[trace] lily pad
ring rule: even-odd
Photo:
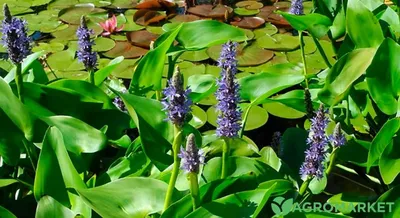
[[[194,51],[187,51],[183,53],[180,57],[182,59],[188,61],[195,61],[193,62],[201,61],[205,60],[209,58],[209,56],[206,51],[206,49],[202,49],[204,50]]]
[[[272,24],[269,23],[267,24],[262,28],[261,28],[254,30],[254,34],[256,39],[260,38],[261,37],[266,35],[270,35],[270,36],[275,34],[278,33],[278,29]]]
[[[243,48],[243,45],[240,45],[237,56],[238,60],[238,66],[254,66],[262,64],[270,60],[274,55],[275,54],[271,51],[263,49],[257,46],[257,44],[254,44],[250,45]],[[218,60],[221,50],[221,45],[216,46],[210,47],[207,51],[208,55],[214,60]]]
[[[189,13],[202,17],[215,18],[213,19],[225,20],[232,14],[233,10],[232,8],[224,5],[218,5],[214,7],[214,6],[208,4],[204,4],[202,5],[198,5],[194,7],[189,8],[188,11]]]
[[[67,8],[68,8],[77,4],[79,4],[79,1],[77,0],[58,0],[50,3],[47,7],[48,10],[61,10]]]
[[[261,37],[257,39],[257,44],[261,47],[267,49],[269,49],[279,51],[289,51],[297,49],[300,46],[299,43],[298,37],[291,36],[283,34],[276,34],[272,36],[266,35]]]
[[[113,0],[111,5],[109,6],[110,8],[125,9],[132,9],[136,7],[137,3],[137,1],[127,0]]]
[[[67,28],[53,32],[50,34],[52,35],[59,40],[77,40],[76,32],[79,26],[77,25],[69,25]],[[92,22],[88,22],[88,27],[89,29],[93,29],[94,33],[94,35],[98,35],[103,32],[103,29],[98,25]]]
[[[193,15],[187,14],[189,15],[177,15],[175,16],[171,19],[169,19],[170,22],[175,23],[189,22],[193,21],[200,20],[200,17],[196,16],[197,15]]]
[[[164,33],[164,31],[162,27],[160,26],[147,26],[146,29],[148,31],[151,33],[160,35]]]
[[[115,41],[109,38],[101,37],[97,38],[96,38],[94,42],[95,42],[95,45],[93,46],[93,50],[97,52],[101,52],[108,51],[114,47],[116,43],[115,42]]]
[[[156,40],[157,39],[159,35],[148,32],[150,31],[144,30],[141,30],[137,31],[127,32],[126,34],[128,41],[132,43],[133,45],[148,49],[150,48],[150,46],[151,42]]]
[[[134,16],[134,14],[125,14],[126,23],[124,25],[123,31],[135,31],[140,30],[145,28],[145,27],[134,22],[133,18]]]
[[[252,108],[250,109],[246,124],[245,131],[256,129],[264,125],[267,121],[269,116],[266,110],[258,106],[252,106]],[[216,127],[217,123],[216,124],[218,114],[214,105],[207,110],[208,122],[212,125]],[[242,120],[244,116],[244,112],[247,108],[249,104],[248,103],[239,104],[243,111],[242,116]]]
[[[115,58],[119,56],[123,56],[125,58],[137,58],[141,56],[145,55],[148,50],[137,46],[132,45],[130,42],[126,41],[116,41],[115,46],[110,50],[102,54],[105,56],[111,58]]]
[[[135,68],[139,59],[124,59],[115,69],[112,74],[112,75],[118,77],[116,78],[130,79],[132,78]]]
[[[146,26],[150,24],[158,23],[163,20],[167,17],[164,13],[159,13],[161,12],[145,9],[141,9],[134,14],[133,18],[136,23],[143,26]]]
[[[53,70],[62,71],[75,71],[84,70],[84,66],[81,62],[80,64],[76,58],[75,60],[75,52],[71,50],[65,50],[63,51],[57,52],[51,55],[47,58],[47,61],[49,65]]]
[[[263,7],[263,4],[259,2],[255,1],[241,1],[237,3],[236,2],[236,7],[240,8],[253,9],[259,9]]]
[[[236,26],[243,28],[250,29],[254,29],[258,28],[264,24],[265,22],[265,20],[261,18],[257,17],[245,17],[238,21],[234,21],[230,22],[231,25]]]
[[[200,128],[205,124],[207,120],[207,116],[206,112],[199,107],[195,105],[193,105],[192,108],[192,118],[189,122],[189,124],[198,129],[199,128]]]
[[[38,45],[32,48],[32,50],[33,52],[44,51],[47,53],[52,53],[62,51],[64,48],[64,44],[56,42],[51,42],[49,43],[38,43]]]
[[[72,24],[78,25],[80,24],[80,20],[82,16],[85,16],[92,13],[96,13],[105,12],[105,10],[103,9],[94,7],[94,5],[88,4],[84,4],[86,5],[72,7],[61,10],[59,14],[59,19],[67,23]]]
[[[252,16],[257,14],[261,11],[258,9],[253,9],[239,8],[235,8],[234,11],[235,14],[243,16]]]

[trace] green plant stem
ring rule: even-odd
[[[46,64],[50,71],[53,75],[55,78],[56,79],[58,79],[57,75],[55,73],[48,63],[47,60],[48,59],[44,59],[44,63]]]
[[[91,84],[95,85],[95,79],[94,74],[95,74],[93,70],[89,70],[89,74],[90,82]]]
[[[22,65],[20,64],[16,64],[17,69],[16,70],[16,76],[15,80],[17,87],[18,98],[19,98],[21,102],[24,102],[23,93],[23,82],[22,69]]]
[[[299,31],[299,38],[301,54],[303,65],[303,73],[305,78],[306,88],[309,88],[307,77],[308,73],[307,72],[307,68],[305,56],[304,47],[303,32],[301,31]]]
[[[328,167],[326,171],[326,175],[329,175],[332,171],[336,163],[335,164],[337,155],[339,149],[338,148],[334,148],[330,156],[329,166]]]
[[[315,43],[317,48],[323,59],[326,65],[330,68],[332,67],[332,66],[329,61],[326,55],[326,54],[323,49],[317,38],[315,38],[314,36],[312,37]]]
[[[38,156],[34,149],[35,149],[33,143],[28,141],[27,139],[23,138],[23,144],[26,151],[27,156],[29,159],[32,165],[33,170],[36,171],[35,163],[37,163]],[[30,150],[29,145],[31,145],[31,149]]]
[[[336,41],[334,40],[332,35],[330,31],[328,31],[328,36],[331,42],[331,45],[336,56],[337,56],[337,54],[338,52],[336,47],[335,44]]]
[[[168,70],[167,79],[169,80],[173,75],[175,69],[175,65],[178,59],[182,53],[179,53],[174,56],[176,57],[170,56],[168,56]]]
[[[159,90],[154,91],[156,92],[156,99],[157,101],[161,101],[161,91]]]
[[[226,138],[224,140],[222,154],[222,166],[221,179],[225,179],[227,177],[229,168],[228,164],[229,160],[230,144],[230,139]]]
[[[193,210],[196,210],[200,205],[199,184],[198,186],[198,177],[197,173],[191,172],[192,173],[188,173],[188,178],[190,185],[190,189],[192,200],[193,206]]]
[[[350,106],[349,99],[350,101],[350,96],[347,97],[346,106],[346,124],[349,126],[351,126],[350,119]]]
[[[173,165],[173,167],[168,187],[164,204],[164,211],[170,206],[172,199],[172,197],[176,182],[179,171],[180,164],[180,160],[178,156],[179,149],[182,142],[182,132],[181,128],[175,125],[174,128],[174,135],[175,135],[173,143],[172,151],[174,160]]]
[[[249,104],[248,108],[246,109],[242,124],[242,126],[239,132],[239,137],[242,138],[244,133],[245,128],[247,121],[250,110],[252,106],[252,104]]]
[[[311,182],[311,177],[308,177],[302,184],[299,191],[299,195],[298,195],[297,199],[301,199],[303,197],[307,190],[310,182]]]

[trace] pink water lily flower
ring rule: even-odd
[[[108,19],[104,22],[100,22],[99,25],[104,29],[104,33],[103,31],[102,36],[108,36],[115,32],[121,32],[124,27],[124,25],[120,26],[122,27],[117,28],[117,20],[115,15],[112,16],[112,17]]]

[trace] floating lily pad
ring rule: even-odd
[[[143,26],[146,26],[150,24],[158,23],[163,20],[165,20],[167,16],[166,15],[165,13],[159,13],[161,12],[145,9],[141,9],[134,14],[133,18],[136,23]]]
[[[75,57],[75,52],[71,50],[66,50],[58,52],[52,54],[47,58],[47,62],[49,65],[53,70],[62,71],[78,71],[83,70],[85,69],[83,64],[78,62],[78,61]]]
[[[93,46],[93,50],[97,52],[103,52],[108,51],[114,47],[116,43],[115,42],[115,41],[109,38],[101,37],[97,38],[96,38],[94,42],[95,42],[95,45]]]
[[[321,56],[318,52],[316,52],[314,53],[305,55],[305,59],[306,61],[308,74],[316,73],[323,69],[327,68],[327,67]],[[288,52],[287,55],[289,62],[296,64],[296,63],[300,63],[302,62],[301,53],[300,51],[295,51],[291,52]]]
[[[264,19],[257,17],[244,17],[239,21],[233,21],[229,23],[232,25],[237,26],[243,28],[250,29],[254,29],[258,28],[264,24],[265,23]]]
[[[258,9],[253,9],[239,8],[235,8],[234,11],[235,14],[243,16],[252,16],[257,14],[261,11]]]
[[[207,120],[207,116],[206,112],[199,107],[195,105],[193,105],[192,108],[192,118],[189,122],[189,124],[198,129],[199,128],[200,128],[205,124]]]
[[[259,15],[258,13],[257,16],[262,18],[267,22],[269,22],[279,27],[291,27],[289,23],[280,15],[275,13],[274,11],[279,9],[278,7],[274,6],[266,6],[262,8],[261,7]],[[281,8],[280,10],[282,10]]]
[[[59,40],[77,40],[76,32],[79,26],[77,25],[69,25],[67,28],[53,32],[50,34],[52,35]],[[94,33],[93,37],[96,35],[98,35],[103,32],[103,29],[98,25],[92,22],[88,22],[88,27],[89,29],[93,29]]]
[[[193,75],[200,74],[204,74],[206,69],[205,66],[206,65],[201,64],[199,65],[194,65],[193,67],[187,68],[182,68],[181,71],[182,74],[184,79],[184,87],[188,86],[187,85],[188,78]]]
[[[126,41],[116,41],[114,48],[102,54],[105,56],[111,58],[115,58],[119,56],[123,56],[125,58],[137,58],[141,56],[145,55],[148,50],[137,46],[132,45],[130,42]]]
[[[280,51],[289,51],[297,49],[299,46],[299,42],[298,37],[291,36],[282,34],[276,34],[272,36],[266,35],[257,39],[257,44],[261,47],[267,49],[275,50]]]
[[[164,31],[162,27],[158,26],[147,26],[146,29],[148,31],[151,33],[160,35],[164,33]]]
[[[64,44],[56,42],[51,42],[49,43],[38,43],[38,45],[33,47],[32,50],[33,52],[44,51],[47,53],[52,53],[62,51],[64,48]]]
[[[125,34],[113,34],[109,36],[111,37],[110,38],[116,41],[126,41],[127,39]]]
[[[121,9],[131,9],[136,7],[137,3],[137,1],[127,0],[113,0],[111,5],[107,7]]]
[[[130,79],[132,78],[135,68],[139,59],[125,59],[116,67],[112,74],[112,75],[118,77],[116,78]]]
[[[171,19],[169,19],[170,22],[175,23],[190,22],[198,20],[200,20],[200,17],[199,17],[195,15],[190,15],[191,14],[187,15],[177,15],[175,16]]]
[[[204,50],[194,51],[187,51],[183,53],[180,57],[181,59],[189,61],[202,61],[208,59],[209,57],[206,51],[206,49],[202,49]]]
[[[276,34],[278,31],[278,29],[272,24],[269,23],[267,24],[262,28],[261,28],[254,30],[254,34],[256,39],[260,38],[261,37],[267,35],[271,35],[269,36]]]
[[[132,43],[133,45],[149,49],[150,47],[151,42],[156,40],[157,39],[159,35],[148,32],[150,31],[144,30],[139,30],[141,31],[137,31],[127,32],[126,34],[128,41]]]
[[[79,2],[78,0],[58,0],[50,3],[47,7],[48,10],[59,10],[67,8],[73,6],[80,3]]]
[[[305,54],[310,54],[315,52],[316,50],[317,49],[315,44],[312,38],[313,37],[306,36],[304,38],[303,36],[304,44],[305,44],[304,49]]]
[[[143,0],[145,1],[141,1],[136,7],[138,9],[166,9],[175,7],[176,5],[173,1],[163,0]]]
[[[5,3],[7,3],[10,11],[11,13],[11,15],[15,15],[19,14],[32,12],[32,9],[29,8],[32,6],[32,2],[31,1],[17,0],[2,0],[1,3],[2,6]]]
[[[252,108],[250,109],[246,124],[245,131],[256,129],[264,125],[267,121],[269,116],[266,110],[258,106],[252,106]],[[216,127],[217,125],[216,121],[217,119],[218,114],[214,105],[207,110],[207,114],[208,118],[207,121],[212,125]],[[239,104],[243,111],[242,115],[242,119],[244,116],[244,112],[247,108],[249,104],[247,103]]]
[[[204,4],[202,5],[198,5],[194,7],[189,8],[188,11],[189,13],[202,17],[215,18],[213,19],[226,20],[232,14],[233,10],[232,8],[224,5],[218,5],[214,7],[214,6],[208,4]]]
[[[89,3],[93,4],[95,7],[103,7],[110,6],[112,4],[113,0],[79,0],[79,2],[80,4]]]
[[[248,39],[248,40],[252,40],[255,36],[252,30],[248,29],[247,29],[239,28],[244,31]]]
[[[255,44],[250,45],[243,48],[243,45],[240,45],[237,55],[238,62],[238,66],[254,66],[262,64],[266,62],[271,59],[274,55],[273,51],[266,50],[259,47]],[[214,60],[218,60],[221,50],[222,46],[220,45],[216,45],[218,46],[213,46],[208,49],[207,52],[210,57]]]
[[[82,16],[85,16],[92,13],[96,13],[105,12],[105,10],[100,8],[97,8],[90,4],[88,4],[81,6],[77,6],[64,9],[60,11],[59,15],[59,19],[67,23],[72,24],[78,25],[80,24],[80,20]]]
[[[135,23],[133,19],[134,15],[132,14],[125,14],[126,23],[124,25],[123,31],[135,31],[144,29],[146,27],[136,24],[138,23]]]
[[[236,7],[250,9],[259,9],[263,7],[263,4],[259,2],[255,1],[241,1],[237,3],[236,2]]]
[[[84,71],[57,71],[56,73],[58,77],[67,79],[82,80],[87,79],[89,75],[88,72]]]

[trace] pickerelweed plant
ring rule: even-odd
[[[11,16],[11,14],[7,4],[4,4],[3,9],[4,18],[2,22],[2,42],[3,46],[7,48],[8,55],[10,59],[16,67],[16,73],[15,78],[19,99],[23,102],[23,89],[22,66],[22,62],[31,52],[31,39],[27,36],[28,31],[27,24],[25,20]]]
[[[76,34],[78,38],[78,48],[79,46],[77,53],[78,60],[84,64],[85,68],[89,74],[89,81],[93,84],[95,84],[95,71],[94,71],[97,65],[97,53],[93,51],[92,46],[93,46],[95,41],[91,40],[91,35],[94,34],[94,30],[88,29],[85,17],[82,16],[80,25],[77,30]]]

